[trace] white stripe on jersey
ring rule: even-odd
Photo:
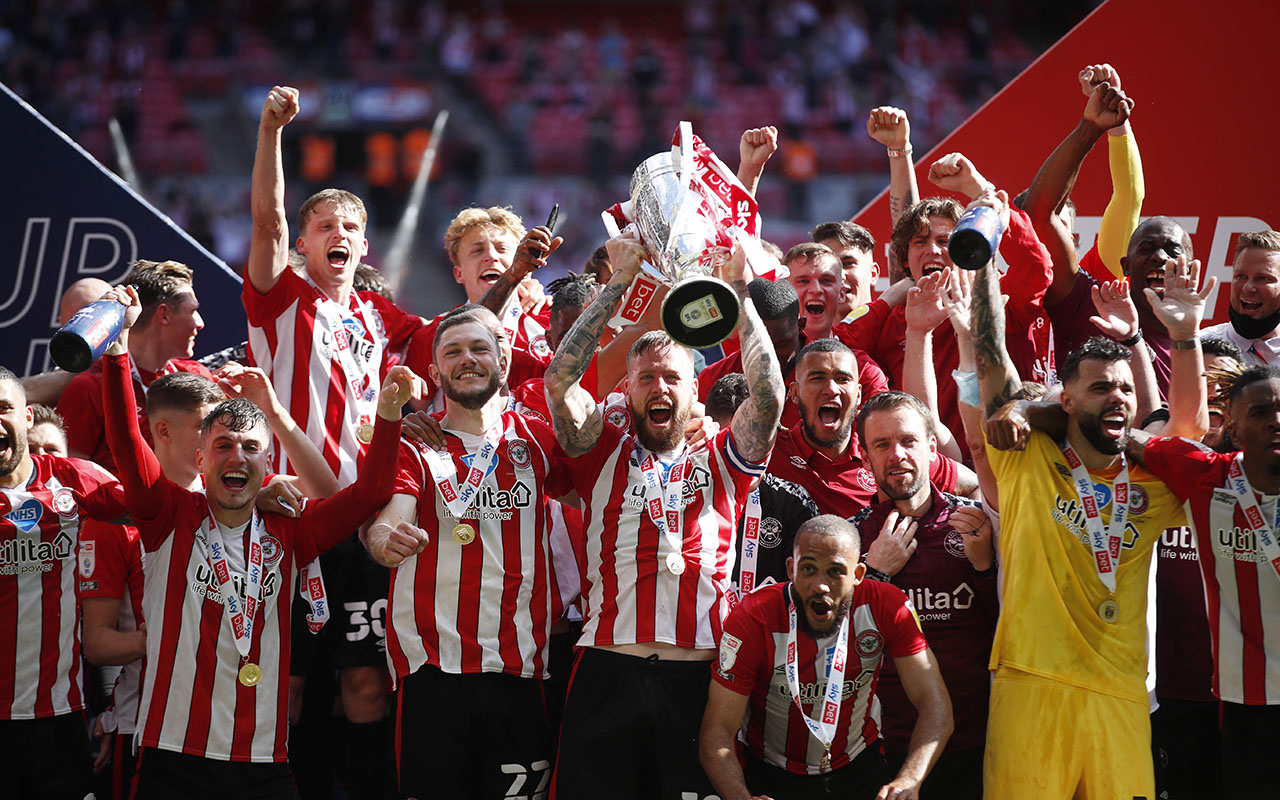
[[[287,703],[287,665],[282,664],[282,638],[288,634],[281,624],[281,602],[287,619],[289,601],[297,587],[292,552],[283,552],[277,563],[265,567],[263,602],[251,658],[264,671],[261,681],[251,689],[240,686],[237,677],[241,662],[229,623],[223,618],[225,609],[204,553],[191,537],[196,524],[180,514],[177,526],[158,549],[149,553],[145,574],[144,611],[148,624],[147,657],[137,735],[142,745],[220,760],[271,762],[284,760],[288,716],[280,713],[282,701]],[[244,578],[244,559],[227,559],[233,575]],[[217,638],[212,644],[201,634],[206,625],[216,624]],[[243,738],[251,725],[252,735],[237,745],[234,741],[238,724]],[[280,565],[288,564],[289,575],[281,575]],[[274,720],[275,726],[257,723]],[[250,707],[238,707],[246,699]]]
[[[27,486],[2,491],[10,509],[8,516],[39,505],[40,515],[25,532],[9,519],[0,520],[0,542],[13,542],[12,556],[0,557],[6,571],[0,581],[13,584],[14,617],[0,622],[0,627],[13,649],[12,704],[0,714],[0,719],[30,719],[74,712],[84,707],[80,665],[77,555],[80,520],[78,512],[69,517],[59,517],[45,498],[69,486],[53,475],[40,484],[38,466]],[[52,559],[33,561],[31,552],[19,556],[18,543],[51,544]],[[52,574],[56,619],[48,620],[45,611],[45,581]],[[48,530],[52,521],[57,520],[57,533]],[[55,636],[49,636],[46,629],[56,625]],[[41,685],[42,674],[48,684]]]
[[[1220,590],[1218,608],[1208,607],[1210,625],[1218,632],[1218,658],[1217,669],[1220,698],[1226,702],[1245,703],[1246,687],[1256,699],[1263,690],[1266,704],[1280,704],[1280,613],[1280,580],[1270,566],[1247,523],[1236,514],[1238,504],[1228,488],[1213,491],[1208,504],[1209,532],[1195,537],[1203,569],[1207,555]],[[1264,652],[1249,659],[1257,668],[1246,666],[1245,627],[1251,628],[1260,639]],[[1266,521],[1275,520],[1277,496],[1261,494],[1260,508]],[[1258,620],[1246,623],[1241,603],[1241,592],[1256,599],[1249,602],[1250,617]],[[1195,521],[1193,500],[1185,505],[1189,520]],[[1203,552],[1202,535],[1214,549],[1209,555]]]
[[[735,498],[735,471],[727,461],[738,465],[736,481],[743,484],[752,475],[763,472],[764,466],[749,463],[734,451],[731,436],[724,432],[727,460],[715,444],[688,457],[681,528],[686,572],[678,577],[663,566],[670,548],[644,512],[644,477],[635,458],[635,440],[629,435],[622,436],[603,462],[585,511],[587,531],[586,620],[579,646],[660,642],[707,650],[715,647],[727,608],[724,598],[735,557],[736,522],[741,510]],[[652,615],[640,609],[652,605]],[[617,493],[614,486],[626,487]]]
[[[272,321],[270,336],[265,328],[249,325],[248,344],[252,362],[266,372],[282,405],[326,458],[335,470],[341,487],[354,483],[358,459],[364,447],[355,436],[361,421],[350,382],[341,378],[342,368],[331,358],[337,332],[329,330],[324,318],[316,315],[315,301],[303,294]],[[377,390],[385,343],[385,325],[373,303],[359,301],[362,319],[372,335],[370,354],[362,361],[373,388]],[[342,397],[331,401],[342,404],[336,412],[344,422],[335,429],[326,423],[331,386],[335,380],[343,387]],[[294,395],[295,372],[301,369],[307,370],[308,395],[299,398]],[[275,451],[278,472],[290,472],[287,457],[277,441]],[[337,435],[337,451],[328,444],[327,437]]]

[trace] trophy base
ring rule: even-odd
[[[692,349],[704,349],[718,344],[730,336],[736,328],[740,311],[740,304],[737,295],[729,285],[715,277],[697,277],[682,281],[669,291],[662,304],[661,317],[663,328],[674,341]]]

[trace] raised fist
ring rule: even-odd
[[[1105,64],[1091,65],[1081,70],[1078,77],[1084,95],[1088,97],[1098,84],[1105,82],[1117,89],[1121,88],[1120,75],[1110,64]]]
[[[290,87],[275,86],[269,93],[265,101],[261,115],[261,125],[268,128],[281,128],[290,123],[300,110],[299,99],[299,92],[296,88]]]
[[[903,149],[910,144],[910,127],[906,112],[895,107],[883,106],[874,109],[870,112],[867,124],[867,132],[872,139],[890,149]]]
[[[1120,89],[1105,82],[1096,85],[1090,94],[1083,117],[1101,129],[1105,130],[1117,127],[1127,121],[1134,104]]]
[[[976,169],[971,161],[961,153],[949,153],[931,164],[928,176],[929,181],[943,190],[958,192],[972,199],[976,199],[988,185],[987,181]]]
[[[776,128],[771,126],[747,129],[742,135],[739,146],[740,156],[740,167],[747,167],[753,172],[762,172],[766,163],[778,148],[778,133]]]

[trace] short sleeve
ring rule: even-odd
[[[957,463],[952,459],[939,453],[930,465],[930,482],[943,492],[954,493],[959,471]]]
[[[883,623],[887,643],[886,650],[891,658],[900,658],[910,656],[925,650],[928,645],[921,628],[917,614],[909,599],[902,590],[889,584],[880,583],[875,585],[880,591],[881,609],[888,623]]]
[[[766,633],[765,625],[750,611],[756,604],[749,603],[738,605],[725,620],[717,658],[712,671],[712,679],[731,691],[743,695],[750,695],[758,680],[769,681],[772,665],[763,662],[767,651],[763,638]],[[765,675],[759,675],[763,668]]]
[[[393,488],[393,494],[403,494],[419,498],[427,482],[427,478],[422,458],[417,451],[419,445],[411,443],[407,440],[402,438],[399,444],[399,449],[397,459],[397,472]]]
[[[249,279],[243,280],[242,300],[250,326],[262,328],[270,324],[284,312],[301,294],[301,288],[306,285],[305,281],[287,268],[281,273],[274,286],[267,293],[259,293]]]
[[[1153,439],[1145,447],[1143,462],[1148,470],[1163,482],[1184,503],[1201,483],[1207,473],[1217,473],[1214,468],[1231,456],[1213,452],[1199,443],[1179,437]]]
[[[129,541],[125,526],[87,520],[81,528],[78,572],[81,597],[123,598],[126,585],[128,570],[127,552]]]

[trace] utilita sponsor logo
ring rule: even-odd
[[[28,538],[11,539],[0,544],[0,575],[12,575],[20,572],[47,571],[51,569],[52,563],[70,558],[74,550],[72,537],[65,533],[60,533],[55,539],[47,542]]]

